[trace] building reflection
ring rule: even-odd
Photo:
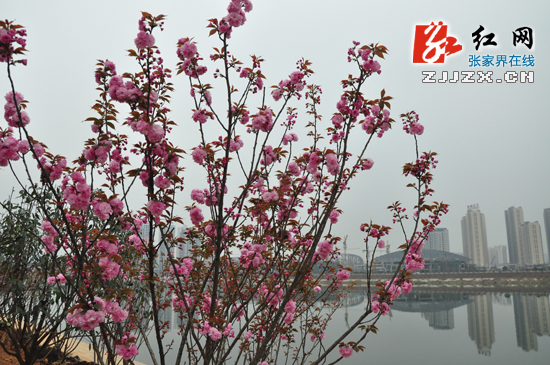
[[[517,345],[527,352],[533,350],[538,352],[538,345],[537,336],[550,335],[550,305],[548,295],[538,296],[519,293],[514,293],[513,296],[515,323],[516,331]]]
[[[409,312],[420,312],[422,317],[428,321],[429,326],[437,330],[449,330],[455,328],[454,319],[454,309],[467,304],[469,338],[474,341],[478,349],[478,353],[486,356],[490,356],[492,346],[495,341],[495,335],[492,303],[493,299],[491,294],[479,294],[471,295],[463,293],[418,292],[399,297],[394,304],[392,309],[395,310]]]
[[[436,330],[449,330],[455,328],[454,319],[454,311],[453,309],[467,304],[472,300],[460,293],[441,293],[428,292],[424,293],[416,293],[402,296],[397,299],[393,306],[393,310],[409,312],[420,312],[422,317],[428,321],[429,326]]]
[[[452,309],[450,310],[435,312],[421,313],[422,318],[426,319],[431,327],[437,330],[448,330],[454,328],[454,312]]]
[[[458,293],[418,292],[400,296],[392,306],[392,310],[407,312],[419,312],[424,319],[428,321],[430,327],[436,330],[449,330],[455,327],[453,309],[467,304],[468,328],[468,333],[471,340],[476,344],[479,354],[490,357],[492,347],[495,342],[495,333],[493,309],[493,304],[507,306],[513,305],[514,311],[517,345],[525,351],[538,351],[537,336],[550,336],[550,302],[548,294],[538,294],[516,293],[509,294],[497,293]]]
[[[472,302],[468,303],[467,309],[468,315],[468,330],[470,338],[476,343],[478,349],[478,353],[490,357],[492,345],[495,341],[495,337],[492,298],[490,294],[480,294],[474,296]]]

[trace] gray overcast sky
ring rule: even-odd
[[[441,226],[450,230],[451,252],[462,252],[460,221],[468,205],[478,203],[486,217],[489,246],[506,244],[504,210],[511,206],[523,206],[525,220],[542,222],[542,209],[550,207],[550,123],[545,107],[550,96],[549,1],[460,1],[455,2],[429,1],[278,0],[274,1],[253,1],[254,9],[247,15],[248,23],[234,31],[231,46],[234,54],[245,62],[250,54],[262,55],[266,61],[261,69],[267,77],[266,86],[274,85],[294,70],[296,60],[303,57],[312,61],[315,74],[311,80],[323,86],[323,113],[327,124],[341,93],[339,82],[352,70],[346,60],[346,51],[353,40],[368,43],[380,42],[389,48],[390,53],[382,63],[382,74],[371,78],[365,96],[376,98],[383,87],[393,98],[392,115],[396,120],[402,112],[417,110],[426,130],[420,141],[420,149],[438,151],[440,164],[435,173],[436,198],[452,205]],[[169,68],[176,66],[175,43],[181,37],[195,37],[201,53],[207,57],[212,46],[219,46],[215,39],[207,37],[206,19],[225,16],[228,1],[50,1],[7,1],[2,7],[2,18],[16,21],[28,29],[28,67],[16,67],[14,74],[16,87],[29,101],[30,129],[33,135],[48,144],[52,151],[73,159],[81,150],[91,128],[83,120],[92,115],[90,108],[96,97],[93,75],[97,58],[115,61],[119,73],[137,70],[124,51],[133,47],[140,11],[167,15],[164,32],[154,34]],[[340,204],[345,216],[335,228],[340,235],[349,234],[350,252],[360,254],[361,238],[358,224],[370,220],[388,225],[392,217],[385,208],[396,199],[411,203],[412,192],[404,188],[408,180],[401,176],[401,166],[413,158],[413,142],[401,129],[400,120],[391,132],[375,143],[369,154],[375,161],[374,169],[357,179]],[[464,49],[437,66],[412,64],[414,26],[442,21],[448,25],[448,34],[457,38]],[[534,71],[534,83],[468,84],[456,83],[422,84],[422,71],[437,71],[437,78],[444,71],[492,70],[494,79],[502,77],[505,70]],[[172,103],[173,119],[179,124],[175,143],[187,150],[194,146],[195,128],[191,119],[188,81],[180,75],[173,80],[177,90]],[[469,67],[469,55],[534,54],[536,66],[531,68]],[[496,47],[482,47],[476,53],[471,35],[480,25],[495,35]],[[530,50],[523,45],[512,46],[512,31],[525,25],[534,31],[534,47]],[[0,172],[0,198],[5,198],[14,184],[10,171],[4,167]],[[9,88],[5,72],[0,78],[0,93],[5,94]],[[389,237],[393,248],[403,242],[398,235]],[[187,177],[185,198],[194,186],[194,181]],[[217,67],[209,65],[209,73]]]

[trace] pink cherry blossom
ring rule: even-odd
[[[107,220],[110,216],[112,212],[112,208],[110,204],[107,202],[98,202],[96,203],[92,202],[94,212],[98,217],[101,221]]]
[[[190,210],[190,216],[191,220],[194,225],[200,224],[204,219],[204,217],[200,208],[199,207],[195,207]]]
[[[422,135],[424,130],[424,126],[421,124],[417,122],[415,123],[413,123],[410,127],[409,133],[413,135]]]
[[[196,148],[192,153],[193,160],[198,164],[203,164],[206,157],[206,151],[201,148]]]
[[[318,244],[317,253],[322,260],[326,260],[332,252],[334,247],[334,244],[327,240],[323,241]]]
[[[154,181],[154,185],[161,189],[168,189],[171,185],[171,181],[162,175],[158,175],[155,179]]]
[[[155,218],[159,218],[167,206],[162,202],[152,200],[148,202],[147,207],[150,212]]]
[[[177,49],[177,54],[181,57],[185,59],[189,59],[194,57],[197,52],[197,49],[196,44],[190,41],[186,41],[184,44]]]
[[[205,198],[204,191],[199,189],[193,189],[191,193],[191,199],[192,199],[198,203],[200,204],[204,204],[205,202]]]
[[[335,210],[333,210],[330,214],[330,216],[329,217],[332,224],[336,224],[338,222],[339,212]]]
[[[99,265],[102,269],[103,277],[106,280],[110,280],[117,276],[119,274],[120,266],[116,262],[110,261],[108,257],[104,256],[99,261]]]
[[[56,280],[60,282],[61,284],[65,284],[66,283],[66,279],[64,275],[61,273],[56,276]]]
[[[339,350],[340,355],[344,357],[345,358],[349,358],[353,353],[353,349],[348,347],[340,347]]]
[[[154,46],[155,42],[155,39],[153,35],[142,31],[138,33],[137,37],[134,41],[135,44],[138,49],[142,49],[147,48]]]
[[[139,352],[137,347],[136,344],[131,344],[130,348],[124,345],[117,345],[116,348],[116,353],[121,356],[126,360],[130,360],[133,357],[137,356]]]
[[[347,270],[340,270],[336,275],[337,279],[343,281],[343,280],[347,280],[350,276],[350,272]]]
[[[79,210],[83,210],[87,209],[90,203],[91,191],[90,187],[86,182],[83,176],[80,172],[76,171],[71,174],[74,185],[67,186],[64,191],[63,196],[71,206],[73,208]]]
[[[364,160],[361,169],[364,170],[369,170],[373,167],[374,163],[374,162],[371,158],[367,158],[365,159]]]
[[[29,123],[30,119],[28,115],[25,111],[21,109],[21,104],[24,98],[19,92],[15,92],[15,104],[13,94],[11,91],[5,95],[6,103],[4,107],[5,111],[4,116],[5,119],[11,127],[16,128],[25,126]],[[19,115],[21,116],[21,120],[19,119]],[[19,114],[17,113],[19,109]]]
[[[326,164],[328,172],[333,175],[337,174],[339,170],[339,165],[337,156],[333,153],[328,153],[325,157]]]

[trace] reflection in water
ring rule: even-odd
[[[454,312],[452,309],[450,310],[441,311],[437,312],[421,313],[422,318],[428,320],[429,326],[437,330],[448,330],[454,328]]]
[[[510,306],[512,305],[512,301],[511,297],[509,293],[492,293],[492,299],[494,304],[506,306]]]
[[[468,304],[467,310],[468,312],[468,329],[470,338],[476,343],[478,349],[478,353],[490,357],[492,344],[495,342],[495,338],[493,312],[492,300],[490,294],[475,295],[472,302]]]
[[[492,347],[495,342],[495,334],[493,312],[493,303],[497,305],[510,306],[513,300],[517,345],[525,351],[538,350],[537,336],[550,336],[550,303],[548,294],[542,294],[538,295],[522,293],[505,294],[501,293],[468,294],[462,293],[413,292],[413,293],[399,297],[392,306],[392,310],[407,312],[419,312],[423,318],[428,321],[429,326],[437,330],[449,330],[454,328],[454,309],[467,304],[468,330],[470,339],[475,342],[479,354],[490,356]]]
[[[466,305],[468,336],[474,342],[480,355],[490,356],[496,340],[493,306],[513,306],[517,346],[528,352],[532,350],[538,351],[538,336],[550,336],[550,303],[548,293],[533,294],[529,293],[458,293],[414,290],[409,294],[398,297],[392,306],[392,311],[415,313],[420,313],[421,318],[427,320],[431,329],[447,331],[455,329],[455,309]],[[348,328],[354,319],[353,315],[363,310],[367,303],[367,292],[359,290],[350,292],[343,302],[343,306],[340,310],[344,320],[340,322],[341,329]],[[168,337],[175,340],[179,338],[178,333],[183,320],[169,307],[165,311],[161,311],[160,317],[163,322],[170,321]],[[465,324],[462,319],[465,311],[457,311],[457,319],[456,328],[464,328]],[[466,334],[459,334],[465,341],[467,346],[474,349],[471,342],[467,340]],[[502,311],[496,310],[497,321],[501,320]],[[499,341],[506,341],[505,336],[499,332]],[[545,350],[541,344],[541,354]],[[149,363],[149,359],[139,359]],[[513,332],[509,340],[513,341]],[[348,322],[348,307],[350,314]],[[508,312],[511,317],[511,307]]]
[[[538,296],[513,293],[514,312],[516,331],[517,345],[525,351],[538,351],[538,345],[537,336],[550,335],[550,308],[548,295]]]

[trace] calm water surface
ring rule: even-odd
[[[550,364],[550,310],[548,293],[541,294],[499,293],[476,294],[460,293],[418,293],[413,292],[394,305],[391,314],[381,319],[378,323],[379,333],[366,339],[366,352],[355,354],[341,364],[499,364]],[[347,308],[349,322],[359,316],[364,307],[364,302]],[[341,309],[335,322],[340,324],[338,332],[345,328],[345,309]]]
[[[416,292],[401,297],[393,306],[391,313],[380,320],[377,325],[379,329],[378,334],[369,334],[363,344],[367,349],[363,352],[357,353],[339,363],[348,365],[361,364],[498,364],[550,364],[550,316],[549,293],[528,294],[524,293],[462,293]],[[360,292],[353,292],[348,299],[348,305],[338,310],[330,327],[326,332],[326,343],[330,343],[330,339],[334,339],[346,329],[346,321],[351,324],[365,308],[364,295]],[[147,364],[151,362],[144,345],[136,359]],[[175,331],[171,331],[167,336],[177,338]]]

